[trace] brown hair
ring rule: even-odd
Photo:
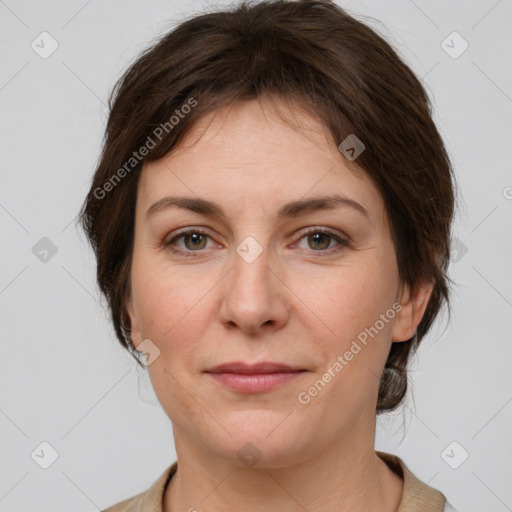
[[[203,14],[186,20],[146,49],[117,82],[109,101],[110,110],[102,153],[80,215],[80,222],[96,254],[98,284],[107,301],[118,341],[135,357],[126,305],[130,292],[130,272],[134,235],[134,219],[138,180],[144,162],[160,159],[177,146],[192,125],[203,115],[241,100],[257,98],[278,98],[294,105],[306,107],[323,122],[337,145],[353,133],[365,144],[365,150],[357,157],[357,163],[379,188],[385,202],[393,236],[401,282],[414,288],[424,281],[433,282],[433,293],[415,335],[409,341],[392,344],[380,383],[377,412],[392,410],[400,404],[407,390],[407,361],[430,328],[444,303],[449,306],[449,279],[446,274],[450,253],[450,236],[454,205],[454,179],[450,160],[432,118],[430,101],[420,81],[386,41],[374,31],[328,0],[245,2],[233,9]]]

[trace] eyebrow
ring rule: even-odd
[[[287,203],[280,208],[278,212],[278,218],[294,217],[315,211],[326,209],[328,210],[340,207],[346,207],[351,208],[364,215],[365,217],[370,218],[369,211],[356,201],[342,195],[332,194],[333,195],[321,196],[298,200]],[[180,208],[189,210],[206,216],[218,218],[222,220],[227,220],[227,215],[218,203],[195,197],[185,197],[170,196],[160,199],[149,207],[146,213],[147,219],[158,212],[171,208]]]

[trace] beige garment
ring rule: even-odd
[[[397,512],[443,512],[447,500],[442,493],[419,480],[407,467],[399,457],[384,452],[376,451],[377,455],[388,464],[391,469],[402,477],[404,482],[402,498]],[[177,460],[164,471],[148,490],[110,507],[102,512],[163,512],[163,500],[165,489],[169,480],[177,470]]]

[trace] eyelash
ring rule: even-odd
[[[337,233],[325,228],[318,228],[312,227],[303,232],[299,240],[299,241],[311,234],[324,234],[336,240],[339,244],[339,245],[329,249],[315,251],[311,250],[314,253],[321,253],[314,257],[318,257],[331,255],[340,251],[349,245],[348,241],[340,237]],[[192,251],[188,250],[176,249],[173,245],[176,241],[184,236],[191,234],[199,234],[211,238],[207,232],[200,228],[187,228],[181,231],[180,231],[168,242],[164,244],[167,249],[174,253],[187,257],[194,257],[196,253],[201,253],[203,250]]]

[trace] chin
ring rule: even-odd
[[[221,438],[209,436],[205,443],[222,458],[238,466],[258,469],[286,467],[305,458],[307,449],[311,449],[311,439],[307,438],[305,425],[293,424],[292,414],[289,419],[282,413],[258,410],[254,411],[237,412],[236,416],[229,421],[227,415],[222,423],[224,427],[232,436],[223,431]]]

